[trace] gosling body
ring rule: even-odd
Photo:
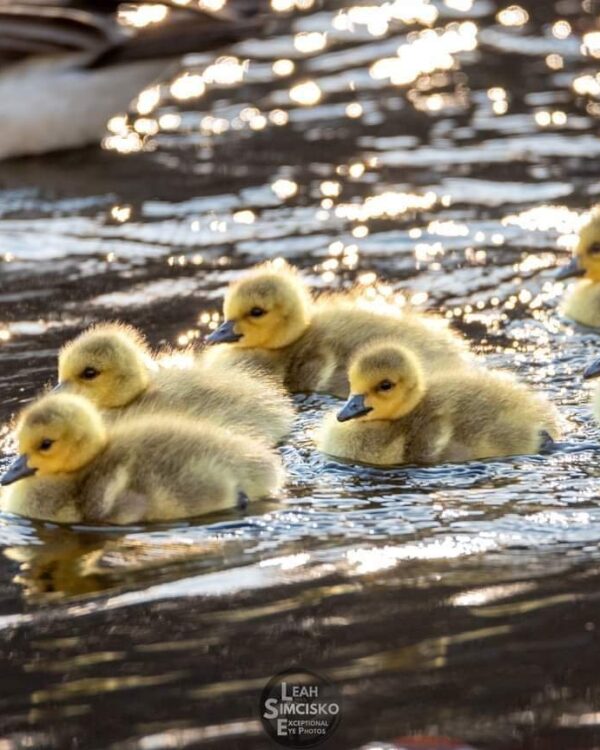
[[[567,265],[560,268],[557,274],[558,279],[563,280],[576,277],[581,278],[572,287],[566,291],[561,307],[563,314],[570,319],[589,327],[600,328],[600,204],[592,209],[589,220],[580,229],[577,243],[571,260]]]
[[[414,313],[387,315],[355,307],[348,300],[338,297],[316,302],[310,325],[304,334],[282,354],[285,364],[285,385],[291,392],[304,391],[324,392],[341,397],[348,396],[349,388],[347,372],[350,359],[360,347],[373,340],[393,337],[419,354],[428,371],[465,365],[466,350],[459,338],[436,320]]]
[[[562,311],[565,316],[576,322],[591,327],[600,328],[600,282],[589,279],[584,279],[575,283],[572,288],[567,293],[562,306]]]
[[[189,368],[163,367],[154,358],[139,331],[120,324],[105,324],[89,329],[64,347],[59,354],[59,387],[69,392],[86,396],[111,419],[174,411],[185,416],[204,419],[247,435],[255,435],[273,444],[282,439],[292,428],[294,411],[289,398],[279,385],[249,363],[235,369],[222,362],[207,362],[200,358]]]
[[[26,410],[18,422],[17,432],[21,456],[3,477],[2,508],[7,511],[50,521],[126,524],[148,521],[168,521],[234,508],[240,503],[274,495],[280,489],[283,475],[279,457],[265,445],[256,440],[234,435],[210,423],[181,420],[174,424],[172,417],[165,415],[144,416],[107,426],[91,402],[79,396],[58,394],[46,396]],[[51,446],[41,450],[45,440]]]
[[[543,430],[555,438],[560,433],[558,416],[550,403],[507,375],[474,371],[465,371],[426,378],[417,357],[410,351],[393,343],[375,344],[361,350],[351,364],[350,377],[353,396],[338,416],[328,415],[321,429],[318,441],[319,448],[326,453],[370,464],[387,465],[406,463],[428,464],[452,461],[463,461],[538,452],[543,442]]]
[[[393,337],[418,353],[428,371],[465,365],[467,350],[464,342],[438,319],[413,313],[384,314],[359,307],[349,295],[333,295],[314,301],[294,268],[286,264],[265,263],[228,288],[224,303],[225,323],[207,339],[211,342],[234,347],[241,352],[261,352],[263,365],[292,392],[324,392],[343,397],[348,395],[347,367],[349,359],[358,348],[375,339]]]

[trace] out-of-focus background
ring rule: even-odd
[[[600,194],[600,29],[592,0],[505,3],[499,0],[401,0],[363,5],[276,0],[277,10],[299,12],[261,37],[184,58],[109,120],[101,146],[0,163],[0,402],[6,463],[11,450],[8,419],[54,377],[58,346],[93,321],[118,318],[144,328],[153,344],[185,350],[218,324],[223,289],[239,271],[265,258],[284,257],[299,265],[316,289],[347,289],[357,284],[372,302],[441,310],[451,324],[468,335],[491,366],[510,368],[561,406],[570,426],[564,443],[551,455],[426,468],[366,469],[336,463],[316,453],[311,432],[336,399],[299,396],[295,435],[281,450],[290,476],[285,498],[240,513],[159,527],[112,529],[61,527],[6,515],[0,516],[0,732],[2,749],[44,748],[261,750],[271,746],[257,719],[260,690],[272,674],[297,665],[322,671],[338,685],[344,700],[342,723],[327,748],[375,750],[403,735],[449,735],[483,749],[590,750],[600,745],[598,434],[593,425],[580,371],[598,352],[598,337],[561,319],[556,309],[564,288],[551,270],[566,257],[582,218]],[[169,7],[131,10],[126,22],[136,27],[167,22]]]

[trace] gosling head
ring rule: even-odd
[[[558,271],[556,278],[561,280],[573,277],[585,276],[594,281],[600,281],[600,206],[596,206],[592,211],[590,219],[580,230],[577,244],[575,248],[572,260]]]
[[[150,352],[142,335],[134,328],[120,324],[100,324],[89,329],[63,347],[59,354],[58,372],[59,378],[58,390],[82,395],[90,399],[100,409],[124,407],[146,390],[150,382],[149,365],[151,361]]]
[[[425,392],[424,375],[418,358],[413,352],[394,342],[386,343],[379,342],[361,349],[351,361],[348,374],[350,385],[350,395],[347,402],[337,416],[339,422],[360,418],[365,421],[398,419],[413,410],[422,398]]]
[[[276,349],[287,346],[297,340],[307,327],[310,321],[311,299],[309,293],[295,269],[286,263],[278,261],[264,264],[230,286],[225,296],[224,305],[225,322],[206,339],[211,343],[235,343],[238,347],[249,348]]]
[[[0,484],[7,485],[34,474],[45,476],[75,472],[85,466],[104,449],[107,439],[106,432],[101,416],[93,405],[86,398],[69,394],[50,394],[43,397],[24,410],[18,419],[16,432],[20,455],[9,468],[0,480]]]

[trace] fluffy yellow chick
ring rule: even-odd
[[[348,296],[340,295],[327,297],[314,301],[296,269],[280,261],[259,266],[230,286],[225,295],[224,306],[225,322],[207,338],[210,343],[229,344],[248,352],[259,352],[270,357],[272,371],[292,392],[313,391],[343,396],[348,394],[347,367],[350,356],[361,346],[375,338],[394,337],[417,352],[428,370],[453,367],[463,364],[466,350],[462,340],[438,322],[417,314],[384,314],[357,307]]]
[[[89,329],[63,347],[58,357],[59,390],[86,396],[99,408],[114,416],[145,413],[152,414],[168,411],[207,419],[245,434],[254,434],[275,444],[290,431],[295,414],[288,396],[270,380],[247,368],[234,370],[218,363],[205,367],[200,359],[194,366],[185,369],[160,367],[153,359],[147,344],[140,332],[124,324],[100,324]]]
[[[559,433],[557,416],[552,405],[506,375],[475,370],[453,371],[426,379],[420,359],[407,348],[390,341],[368,345],[358,352],[350,363],[349,376],[352,395],[337,416],[332,415],[324,421],[318,443],[322,452],[371,464],[428,463],[459,461],[537,452],[541,448],[544,430],[554,437]]]
[[[120,420],[108,427],[92,403],[81,396],[66,394],[48,394],[25,409],[19,418],[16,430],[20,455],[0,480],[4,487],[1,498],[2,509],[31,517],[60,522],[102,522],[118,524],[179,519],[231,508],[276,493],[282,485],[282,470],[278,456],[258,440],[234,435],[208,422],[181,419],[176,421],[165,415],[152,415]]]
[[[567,292],[562,308],[563,313],[572,320],[591,327],[600,327],[600,204],[592,210],[590,220],[580,229],[579,236],[572,260],[558,271],[556,278],[561,280],[573,277],[584,277],[574,285],[572,289]]]

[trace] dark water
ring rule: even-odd
[[[495,17],[505,6],[491,1],[398,2],[377,8],[331,7],[305,16],[280,35],[227,50],[249,67],[228,63],[210,71],[206,93],[190,98],[208,61],[198,55],[140,103],[143,112],[114,122],[104,149],[0,164],[0,399],[3,423],[55,375],[57,347],[92,321],[118,317],[144,328],[153,344],[194,345],[217,322],[222,291],[239,270],[267,257],[284,256],[301,266],[314,287],[345,289],[358,282],[372,301],[441,309],[492,366],[510,368],[554,400],[568,421],[564,443],[551,455],[421,469],[367,470],[336,464],[315,452],[311,432],[336,399],[301,397],[295,434],[282,450],[290,476],[284,499],[250,511],[170,526],[111,529],[60,527],[5,515],[0,518],[2,667],[0,683],[0,748],[224,748],[272,748],[258,721],[258,698],[273,673],[298,665],[324,672],[339,686],[344,703],[342,723],[327,748],[375,750],[405,734],[451,735],[481,749],[574,750],[600,747],[600,510],[598,504],[598,440],[580,373],[598,350],[597,336],[558,317],[562,289],[551,269],[565,258],[582,215],[600,193],[598,37],[592,37],[597,9],[592,2],[530,2]],[[133,127],[150,134],[142,149]]]

